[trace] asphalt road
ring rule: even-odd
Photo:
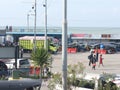
[[[104,73],[111,73],[120,74],[120,53],[112,54],[103,54],[104,61],[103,59],[104,68],[103,66],[98,67],[98,63],[97,61],[96,70],[92,70],[92,67],[88,65],[89,60],[88,59],[88,55],[91,53],[87,52],[80,53],[82,52],[78,53],[68,53],[67,58],[67,64],[74,64],[80,62],[82,62],[86,68],[85,68],[84,72],[87,73],[101,74]],[[53,61],[51,71],[54,72],[58,72],[62,73],[62,54],[60,53],[56,55],[52,55],[53,59]],[[46,87],[46,82],[43,82],[43,84],[41,90],[48,90],[47,85]],[[24,56],[28,56],[29,58],[29,54],[24,54]]]

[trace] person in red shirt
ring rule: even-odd
[[[99,60],[99,68],[101,63],[103,67],[104,65],[103,64],[103,60],[102,55],[101,53]]]

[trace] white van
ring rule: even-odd
[[[22,59],[17,59],[17,68],[30,68],[31,64],[30,65],[30,60],[25,58],[20,58]],[[15,59],[10,59],[6,61],[5,64],[7,65],[8,69],[12,69],[15,68]]]

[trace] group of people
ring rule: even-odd
[[[103,63],[103,58],[101,53],[99,57],[99,53],[97,51],[95,55],[92,51],[91,53],[88,57],[89,61],[89,65],[90,67],[92,63],[92,69],[96,70],[95,69],[96,65],[96,62],[100,62],[99,63],[98,67],[100,67],[100,65],[104,66]]]

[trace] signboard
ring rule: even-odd
[[[92,35],[90,34],[71,34],[71,38],[74,39],[90,39]]]
[[[6,30],[0,30],[0,36],[5,36],[6,34]]]
[[[11,58],[15,58],[15,47],[0,47],[0,59]]]
[[[101,34],[101,38],[106,39],[110,39],[111,38],[111,34]]]

